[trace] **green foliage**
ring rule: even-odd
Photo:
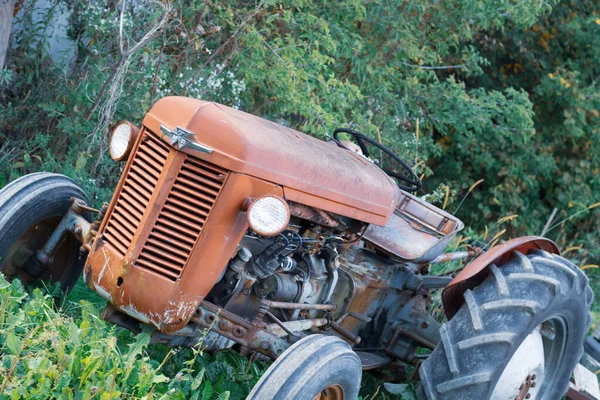
[[[489,36],[480,40],[481,52],[496,67],[478,80],[489,87],[517,86],[527,91],[534,106],[533,120],[537,131],[530,142],[518,147],[525,162],[518,168],[509,169],[505,179],[514,181],[516,195],[526,198],[513,210],[526,209],[531,213],[531,221],[524,220],[520,225],[533,224],[538,231],[552,209],[558,207],[560,219],[567,217],[599,201],[600,187],[598,177],[599,151],[600,93],[598,89],[598,63],[600,59],[600,5],[594,1],[562,1],[553,11],[524,31],[512,26],[503,33],[491,32]],[[565,247],[583,244],[586,248],[579,252],[579,257],[596,259],[600,254],[592,244],[597,237],[597,218],[588,218],[595,213],[590,212],[549,235]]]
[[[150,344],[150,333],[144,332],[136,336],[98,318],[98,310],[92,302],[82,299],[75,303],[67,299],[63,305],[68,309],[57,309],[51,296],[38,289],[27,292],[18,281],[9,282],[0,274],[0,391],[2,398],[19,399],[111,399],[118,398],[193,399],[239,399],[245,396],[264,369],[258,365],[248,371],[246,360],[233,353],[225,352],[213,357],[203,354],[199,349],[169,350],[162,346]],[[86,298],[94,295],[89,291],[85,291]]]

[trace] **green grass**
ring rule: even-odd
[[[232,351],[224,351],[212,356],[199,349],[173,349],[157,344],[150,344],[150,331],[136,335],[102,320],[99,315],[105,302],[80,281],[65,298],[52,297],[59,294],[57,287],[24,288],[17,279],[10,284],[0,273],[0,399],[98,399],[105,400],[118,398],[145,399],[243,399],[268,367],[266,363],[252,362]],[[366,373],[363,379],[363,399],[385,399],[400,398],[384,393],[381,382]]]
[[[232,352],[223,352],[213,357],[197,349],[170,349],[160,345],[150,345],[150,332],[134,335],[99,318],[101,300],[81,283],[67,298],[57,301],[43,288],[27,290],[17,281],[9,283],[0,275],[0,340],[2,351],[0,358],[1,398],[22,399],[111,399],[118,398],[193,399],[237,399],[245,396],[267,366],[258,363],[250,364],[246,360]]]

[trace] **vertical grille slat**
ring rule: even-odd
[[[212,197],[216,197],[218,191],[212,189],[197,183],[190,181],[183,177],[179,177],[178,180],[182,186],[178,189],[182,192],[196,196],[196,191],[199,191],[208,198]]]
[[[170,203],[165,203],[165,210],[170,212],[170,213],[174,214],[178,217],[189,218],[187,219],[193,220],[201,224],[200,229],[206,221],[207,215],[202,213],[198,213],[194,211],[190,212],[186,209],[178,208],[174,207],[174,205]]]
[[[129,182],[134,189],[145,197],[149,197],[152,195],[152,191],[147,188],[147,186],[143,186],[139,184],[138,184],[137,180],[132,177],[134,176],[132,176]]]
[[[201,219],[201,220],[194,216],[181,210],[172,209],[166,205],[163,209],[162,213],[173,220],[180,219],[187,219],[188,228],[189,227],[199,232],[202,228],[205,219]],[[190,221],[200,222],[200,224],[195,223]],[[198,221],[194,220],[198,219]]]
[[[187,155],[177,175],[169,194],[162,205],[161,210],[148,239],[141,252],[139,258],[138,267],[151,271],[174,281],[179,278],[191,254],[194,245],[201,235],[206,221],[222,188],[227,171]]]
[[[126,200],[129,205],[133,206],[138,212],[143,214],[145,211],[145,205],[143,201],[138,198],[136,198],[130,194],[129,188],[124,187],[121,193],[121,196]]]
[[[141,214],[138,213],[134,214],[130,212],[132,210],[116,209],[114,211],[115,213],[120,215],[123,219],[127,221],[132,228],[133,226],[133,232],[135,232],[136,225],[141,219]],[[140,216],[137,219],[136,216]]]
[[[112,222],[108,225],[113,229],[108,232],[111,236],[115,237],[118,242],[123,246],[126,248],[129,246],[129,239],[125,236],[127,236],[127,233],[121,228],[120,227],[118,223],[115,223],[115,221],[110,221]]]
[[[158,177],[162,169],[162,165],[158,163],[151,158],[147,152],[143,151],[143,147],[140,150],[140,158],[136,159],[137,164],[145,168],[149,171],[154,173]]]
[[[172,242],[173,238],[186,243],[190,246],[194,246],[194,240],[190,240],[186,235],[180,234],[176,231],[171,229],[171,227],[167,226],[166,225],[161,223],[157,223],[154,228],[153,232],[155,231],[160,232],[166,235],[170,235],[170,239]]]
[[[127,251],[127,247],[118,239],[111,234],[113,233],[108,232],[104,232],[104,237],[105,241],[109,243],[112,248],[118,251],[120,252],[118,253],[125,254]]]
[[[153,243],[159,242],[163,243],[171,248],[181,250],[184,254],[188,254],[192,249],[193,245],[186,243],[182,241],[175,242],[172,237],[168,237],[161,233],[159,229],[156,229],[154,232],[153,239],[149,239]]]
[[[153,179],[157,180],[160,174],[160,171],[151,167],[150,166],[150,165],[146,163],[139,158],[135,160],[134,159],[134,163],[132,167],[139,170],[141,174],[145,174],[149,175],[149,178],[153,178]],[[142,153],[141,152],[138,156],[142,156],[147,157]]]
[[[188,256],[182,257],[174,255],[170,249],[166,251],[154,246],[148,241],[145,246],[146,252],[154,256],[166,261],[173,263],[173,265],[177,265],[186,262]]]
[[[147,191],[152,192],[153,188],[152,184],[148,182],[145,178],[139,175],[134,171],[130,171],[130,178],[134,181],[139,185],[145,188]]]
[[[118,201],[119,207],[120,205],[120,209],[119,211],[127,214],[135,221],[140,221],[143,215],[143,214],[136,210],[132,204],[124,199],[122,196]]]
[[[189,253],[189,249],[186,251],[174,246],[172,246],[170,242],[165,242],[157,240],[154,238],[148,240],[147,243],[152,246],[157,248],[157,249],[166,251],[174,254],[175,255],[186,259]]]
[[[200,160],[198,160],[190,159],[187,165],[189,168],[193,167],[212,173],[216,178],[217,176],[217,181],[221,181],[218,178],[219,175],[224,175],[228,171],[226,171],[221,168],[204,162]]]
[[[164,268],[158,267],[152,262],[148,262],[140,258],[137,262],[138,266],[143,267],[143,268],[148,270],[159,274],[160,275],[165,276],[172,280],[174,280],[178,277],[177,273]]]
[[[212,188],[216,191],[218,191],[220,187],[219,183],[214,182],[209,179],[203,179],[197,176],[196,177],[197,171],[192,172],[188,172],[183,169],[180,173],[189,180],[182,178],[182,180],[186,180],[188,184],[199,187],[208,186]],[[214,190],[213,193],[217,193]]]
[[[149,148],[146,148],[142,150],[144,153],[150,157],[150,159],[160,164],[162,162],[161,160],[163,159],[163,155]]]
[[[125,223],[123,220],[114,218],[110,223],[110,225],[115,227],[118,231],[125,235],[134,235],[135,231],[135,227],[134,229],[130,224]]]
[[[210,208],[206,206],[206,209],[201,209],[195,208],[188,203],[190,202],[185,202],[180,200],[175,196],[171,196],[166,203],[169,207],[177,208],[188,212],[194,214],[198,214],[202,216],[202,217],[206,217]],[[174,194],[176,193],[171,193]]]
[[[180,199],[185,202],[193,202],[192,197],[188,196],[188,193],[193,195],[198,198],[202,200],[206,203],[210,204],[214,201],[215,197],[210,197],[198,192],[195,193],[186,188],[183,190],[181,190],[185,188],[178,188],[177,191],[172,192],[172,197]]]
[[[158,151],[162,150],[165,157],[170,151],[170,147],[163,141],[157,137],[153,135],[152,135],[148,138],[157,145],[156,146],[152,148],[157,151]]]
[[[152,140],[152,135],[148,132],[144,132],[144,136],[134,154],[134,161],[127,172],[120,192],[109,220],[104,230],[105,241],[115,249],[123,258],[134,239],[135,230],[140,223],[158,182],[158,177],[167,158],[169,148],[161,145],[157,140]],[[136,163],[147,161],[151,158],[146,153],[160,155],[160,160],[151,160],[158,168],[151,174],[144,174],[142,169]]]

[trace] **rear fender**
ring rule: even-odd
[[[442,300],[446,316],[450,319],[456,314],[464,302],[463,294],[467,289],[471,289],[479,285],[486,279],[490,272],[488,267],[493,264],[499,267],[509,261],[511,255],[515,250],[525,254],[532,249],[539,249],[544,250],[550,253],[560,255],[560,251],[554,242],[546,238],[534,236],[526,236],[513,239],[492,248],[475,259],[464,268],[448,285],[442,292]]]

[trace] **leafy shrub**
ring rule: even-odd
[[[138,123],[155,100],[167,95],[183,95],[221,102],[326,139],[334,128],[347,125],[377,138],[406,158],[425,179],[425,193],[452,211],[475,182],[484,181],[468,196],[458,215],[477,231],[507,215],[519,214],[505,235],[539,234],[555,206],[560,221],[595,203],[600,189],[597,170],[598,101],[597,78],[600,5],[593,1],[512,1],[490,2],[413,0],[399,3],[355,2],[262,1],[257,4],[237,1],[173,2],[165,29],[134,53],[123,72],[121,47],[131,49],[165,14],[165,8],[150,0],[127,2],[123,16],[123,41],[120,37],[120,6],[114,1],[53,0],[71,12],[69,31],[77,50],[69,65],[54,64],[46,52],[47,22],[58,8],[50,6],[45,17],[34,20],[30,11],[36,2],[28,0],[16,20],[21,28],[9,57],[6,87],[0,92],[0,185],[33,170],[59,171],[77,179],[97,205],[108,200],[119,175],[119,167],[109,160],[106,149],[105,103],[113,81],[122,91],[109,111],[112,121],[128,119]],[[593,240],[596,220],[577,218],[555,228],[549,235],[565,248],[583,246],[575,254],[585,263],[597,256]]]
[[[0,273],[0,390],[9,399],[85,399],[98,398],[104,400],[118,398],[193,399],[238,399],[244,397],[263,371],[260,363],[249,367],[246,360],[231,352],[220,353],[214,358],[197,349],[170,350],[161,345],[150,345],[151,336],[149,332],[134,335],[100,319],[98,310],[93,302],[81,299],[76,304],[65,300],[63,309],[57,309],[53,297],[38,288],[28,293],[17,279],[10,284]],[[89,290],[79,287],[80,294],[97,301]]]

